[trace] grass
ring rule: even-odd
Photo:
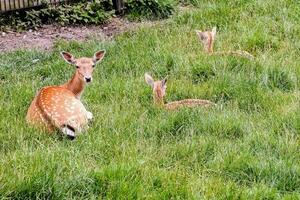
[[[23,50],[0,54],[0,107],[0,198],[5,199],[187,199],[300,199],[300,110],[299,75],[300,51],[299,32],[300,28],[299,3],[292,1],[234,0],[236,1],[202,1],[197,7],[187,11],[178,13],[168,20],[127,32],[110,41],[93,40],[83,43],[58,41],[51,53],[29,50]],[[64,50],[72,52],[77,56],[85,56],[103,48],[107,49],[107,55],[101,64],[94,71],[94,81],[83,94],[83,101],[94,115],[95,119],[90,129],[74,141],[62,139],[55,135],[49,135],[26,124],[25,115],[30,102],[38,89],[46,85],[61,84],[71,77],[74,69],[66,64],[59,55],[59,51]],[[179,111],[169,112],[155,108],[152,104],[151,90],[142,79],[145,72],[151,73],[154,77],[159,78],[169,75],[167,102],[187,98],[200,98],[212,100],[218,104],[215,108],[183,109]],[[216,25],[219,30],[217,37],[216,50],[247,50],[257,57],[252,61],[241,58],[209,56],[205,55],[193,29],[205,29]],[[36,63],[31,61],[39,59]]]

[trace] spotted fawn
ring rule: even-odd
[[[249,59],[254,59],[254,56],[249,53],[249,52],[242,50],[232,51],[228,51],[214,52],[213,49],[214,44],[217,31],[216,27],[212,27],[214,28],[210,31],[204,31],[196,30],[196,34],[197,34],[200,40],[203,43],[204,49],[209,55],[215,54],[213,55],[229,55],[245,57]]]
[[[175,110],[184,107],[193,107],[200,106],[207,107],[211,106],[215,104],[208,100],[196,99],[186,99],[167,103],[166,105],[164,102],[164,98],[166,94],[167,84],[167,78],[162,79],[164,80],[154,81],[154,80],[150,75],[146,73],[145,76],[145,80],[147,84],[151,86],[153,92],[153,96],[154,104],[160,107],[164,107],[168,110]]]

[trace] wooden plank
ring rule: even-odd
[[[40,0],[0,0],[0,12],[3,12],[17,10],[21,9],[26,8],[34,7],[42,5],[42,1]],[[62,2],[66,1],[64,0],[56,0],[55,3]],[[52,3],[54,2],[50,0],[46,0],[48,1],[47,2]]]
[[[123,14],[124,8],[124,1],[122,0],[112,0],[115,11],[116,9],[116,14]]]

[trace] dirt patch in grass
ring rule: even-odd
[[[116,35],[122,32],[132,29],[136,28],[140,23],[130,22],[125,19],[116,17],[111,19],[107,24],[99,26],[88,26],[64,27],[56,25],[45,25],[36,31],[31,30],[24,32],[20,33],[16,32],[6,32],[1,33],[0,38],[0,52],[4,52],[11,51],[17,49],[30,49],[51,50],[55,41],[59,39],[83,41],[93,37],[101,39],[110,39]]]

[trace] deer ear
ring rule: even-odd
[[[201,41],[204,42],[206,42],[207,38],[206,33],[199,30],[196,30],[196,33]]]
[[[199,30],[195,30],[196,33],[200,38],[202,34],[203,33]]]
[[[150,85],[153,89],[154,85],[154,80],[153,79],[149,74],[145,73],[145,80],[148,85]]]
[[[162,87],[166,86],[168,78],[167,80],[168,77],[165,77],[162,81]]]
[[[62,50],[61,54],[65,61],[69,63],[70,64],[75,64],[76,62],[74,56],[70,53],[63,51]]]
[[[104,56],[106,52],[105,50],[101,50],[97,52],[96,52],[93,57],[93,61],[95,64],[103,59]]]

